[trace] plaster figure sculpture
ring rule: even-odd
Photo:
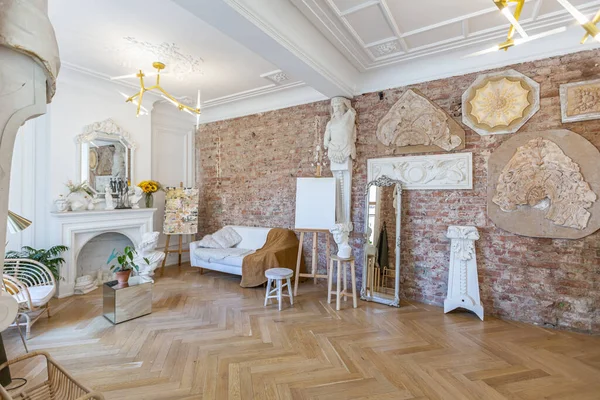
[[[554,224],[576,229],[584,229],[587,225],[591,215],[588,210],[597,199],[596,195],[585,180],[580,171],[579,165],[566,156],[557,144],[547,139],[538,137],[519,147],[512,158],[502,171],[498,179],[495,195],[492,200],[505,212],[515,211],[520,206],[529,206],[546,211],[545,218],[551,220]]]
[[[348,243],[349,234],[353,229],[350,217],[351,197],[352,165],[352,161],[356,156],[356,147],[355,143],[357,139],[356,118],[356,111],[352,108],[350,100],[342,97],[336,97],[331,100],[331,120],[327,123],[324,139],[324,148],[328,150],[327,154],[330,161],[330,168],[336,180],[337,191],[336,218],[337,224],[342,224],[347,234],[336,236],[343,242],[337,242],[338,248],[342,247],[351,253],[351,249]]]
[[[154,271],[159,265],[165,257],[165,252],[155,250],[159,237],[159,232],[147,232],[142,235],[142,240],[136,248],[137,255],[135,256],[134,261],[139,266],[139,276],[143,282],[150,282],[154,283],[152,276],[154,275]]]
[[[587,236],[600,229],[600,202],[596,199],[600,191],[600,151],[581,135],[563,129],[537,132],[522,132],[503,142],[490,156],[488,160],[487,214],[497,227],[519,235],[534,237],[577,239]]]
[[[517,132],[539,109],[540,88],[537,82],[514,70],[498,72],[480,75],[476,80],[464,93],[462,97],[463,123],[481,135],[504,134]]]
[[[336,97],[331,100],[331,120],[327,123],[324,141],[324,148],[328,150],[327,156],[331,161],[339,164],[344,163],[349,157],[356,159],[356,148],[355,143],[357,138],[356,119],[356,111],[352,108],[350,100],[342,97]]]
[[[144,195],[142,189],[136,186],[133,191],[133,194],[130,193],[129,199],[133,209],[139,209],[139,201],[141,200]]]
[[[0,10],[0,79],[0,221],[6,221],[8,212],[9,181],[15,140],[19,127],[28,120],[46,113],[46,103],[50,102],[55,92],[56,81],[60,65],[58,47],[53,29],[47,14],[47,0],[3,0]],[[0,254],[4,254],[4,248],[6,241],[6,224],[1,224],[0,229]]]
[[[464,146],[464,131],[457,122],[452,119],[446,112],[416,91],[408,89],[400,98],[380,122],[377,129],[377,137],[381,143],[387,146],[409,147],[420,146],[412,151],[438,151],[442,149],[448,151]]]
[[[477,265],[475,247],[475,241],[479,239],[479,233],[475,226],[449,226],[446,236],[451,240],[451,251],[448,281],[448,290],[446,299],[444,301],[444,314],[458,308],[463,308],[472,311],[483,321],[484,315],[484,311],[480,299],[478,280]]]
[[[349,258],[352,253],[352,249],[348,243],[349,237],[349,233],[353,228],[347,223],[340,223],[335,225],[335,227],[330,230],[333,235],[335,241],[338,245],[338,249],[337,256],[343,258]]]
[[[106,203],[105,209],[108,210],[114,210],[115,208],[114,200],[112,196],[112,192],[110,186],[106,186],[105,189],[105,205]]]

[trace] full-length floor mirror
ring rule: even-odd
[[[363,285],[361,289],[361,298],[368,301],[372,301],[398,307],[400,302],[399,297],[401,242],[400,238],[401,224],[401,205],[402,185],[400,181],[392,179],[386,176],[381,176],[376,180],[369,182],[366,187],[366,208],[365,212],[366,226],[366,240],[364,252],[365,256],[363,274]]]

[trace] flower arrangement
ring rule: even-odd
[[[89,185],[87,181],[84,181],[79,184],[76,184],[71,181],[73,180],[69,180],[65,185],[69,191],[69,194],[82,192],[87,194],[91,196],[93,195],[93,192]]]
[[[150,180],[139,182],[137,186],[142,189],[145,195],[145,202],[146,208],[152,208],[153,204],[153,194],[160,190],[164,190],[162,186],[158,181]]]
[[[162,186],[159,182],[152,180],[147,180],[145,181],[139,182],[137,186],[141,188],[144,193],[148,194],[152,194],[160,190],[162,190]]]

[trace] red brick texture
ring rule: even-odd
[[[513,320],[600,334],[600,232],[579,240],[561,240],[521,237],[495,227],[486,214],[487,161],[490,154],[511,135],[481,136],[466,128],[466,152],[472,152],[474,163],[474,190],[420,191],[405,191],[403,195],[402,222],[401,293],[403,298],[441,305],[446,294],[449,257],[449,240],[444,236],[448,225],[475,225],[482,238],[476,243],[481,296],[486,314]],[[200,211],[200,234],[209,233],[226,224],[274,227],[294,227],[295,178],[314,175],[313,150],[317,143],[314,132],[315,117],[319,118],[322,128],[329,117],[327,101],[310,104],[202,125],[196,135],[197,157],[197,181],[201,190]],[[460,96],[475,79],[476,73],[384,91],[383,101],[376,92],[359,96],[352,101],[358,114],[358,140],[352,187],[352,217],[355,227],[352,242],[360,276],[363,264],[364,200],[367,159],[394,155],[394,149],[379,144],[375,132],[379,121],[407,88],[415,88],[452,115],[460,122]],[[537,81],[541,87],[541,109],[520,131],[537,131],[560,128],[570,129],[600,147],[600,120],[562,124],[560,114],[559,84],[600,78],[600,51],[595,50],[515,65],[510,67]],[[331,175],[327,168],[323,175]],[[320,269],[325,267],[321,258]]]

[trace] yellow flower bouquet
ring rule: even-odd
[[[152,180],[147,180],[145,181],[141,181],[137,186],[142,189],[145,194],[145,203],[147,208],[152,208],[153,204],[153,194],[160,190],[163,190],[162,186],[159,182]]]

